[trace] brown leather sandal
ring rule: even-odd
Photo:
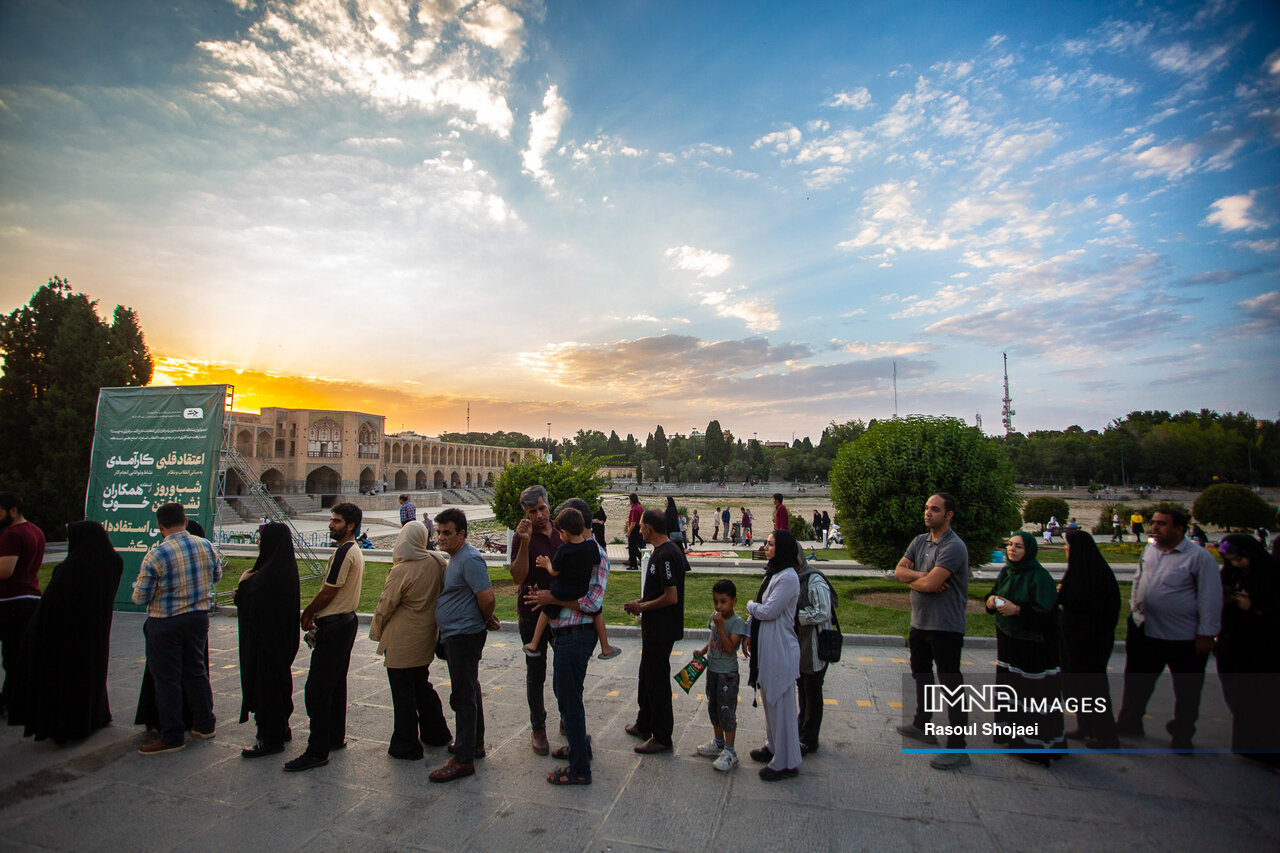
[[[447,782],[475,774],[474,764],[462,764],[451,758],[448,763],[439,769],[429,774],[429,781],[438,783]]]

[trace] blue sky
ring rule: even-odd
[[[308,404],[388,413],[389,429],[462,430],[469,400],[472,428],[570,435],[578,429],[685,432],[715,417],[739,435],[816,437],[828,421],[891,416],[896,362],[899,412],[982,416],[987,432],[1000,430],[1001,352],[1008,352],[1017,429],[1099,427],[1133,409],[1218,408],[1277,418],[1280,309],[1280,12],[1274,2],[1006,4],[1002,3],[346,2],[62,3],[9,1],[0,6],[0,310],[10,311],[54,273],[103,301],[137,308],[164,381],[233,381],[242,406]]]

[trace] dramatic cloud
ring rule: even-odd
[[[553,85],[547,89],[543,99],[543,111],[532,113],[530,119],[530,130],[528,148],[523,152],[522,160],[525,171],[546,188],[554,185],[554,179],[544,166],[544,159],[547,153],[555,147],[563,124],[570,115],[570,109],[560,96],[556,86]]]

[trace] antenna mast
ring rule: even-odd
[[[1002,353],[1004,364],[1004,394],[1003,399],[1002,422],[1007,436],[1013,434],[1012,417],[1016,412],[1011,406],[1012,401],[1010,394],[1007,364],[1007,353]]]
[[[470,404],[468,400],[466,411],[466,431],[469,435],[470,431]]]
[[[893,382],[894,404],[894,418],[898,418],[898,404],[897,381],[896,360],[893,363]]]

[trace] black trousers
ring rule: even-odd
[[[545,729],[547,716],[545,701],[545,687],[547,676],[547,661],[550,630],[543,632],[539,647],[542,654],[537,657],[524,656],[526,672],[526,694],[529,710],[531,727],[536,730]],[[522,644],[527,645],[532,639],[536,626],[538,614],[518,615],[518,628]]]
[[[5,678],[0,693],[0,709],[7,708],[10,725],[25,724],[29,721],[26,697],[28,689],[29,652],[26,639],[27,629],[31,618],[39,604],[39,599],[14,599],[0,602],[0,659],[5,671]]]
[[[1194,640],[1176,641],[1148,637],[1143,627],[1136,624],[1130,615],[1127,623],[1125,676],[1122,706],[1116,723],[1121,729],[1141,727],[1143,717],[1159,676],[1167,666],[1172,674],[1175,703],[1174,718],[1165,728],[1175,741],[1190,740],[1195,732],[1208,655],[1196,654]]]
[[[635,725],[639,730],[649,732],[656,741],[671,745],[674,725],[672,701],[673,683],[670,670],[670,656],[675,640],[642,637],[642,646],[637,697],[639,707]]]
[[[442,701],[429,680],[429,667],[425,665],[411,668],[388,668],[387,673],[393,704],[393,731],[388,752],[395,757],[418,758],[423,756],[423,743],[433,746],[445,746],[452,738],[443,710]]]
[[[478,677],[478,669],[487,637],[486,630],[473,634],[452,636],[445,641],[451,685],[450,706],[455,713],[454,759],[461,764],[470,764],[474,762],[476,748],[484,747],[485,731],[482,692]]]
[[[960,662],[963,644],[963,633],[917,629],[913,627],[909,632],[908,643],[910,655],[910,666],[916,689],[916,706],[913,723],[918,728],[923,728],[932,715],[925,711],[925,685],[934,683],[934,669],[936,665],[938,681],[949,688],[956,688],[964,683],[960,671]],[[965,726],[969,715],[956,704],[948,706],[948,721],[951,726]],[[948,749],[962,749],[967,745],[963,735],[950,735],[946,745]]]
[[[306,751],[316,756],[326,757],[332,748],[344,743],[347,699],[347,677],[351,654],[359,623],[352,613],[352,619],[331,628],[322,628],[317,634],[304,690],[305,706],[310,722],[310,733]]]
[[[628,568],[638,568],[640,563],[640,555],[643,548],[643,538],[637,529],[629,534],[628,539]]]
[[[798,722],[800,742],[812,752],[819,747],[819,737],[823,714],[823,686],[828,666],[824,666],[820,671],[813,673],[801,673],[796,683],[799,706]]]

